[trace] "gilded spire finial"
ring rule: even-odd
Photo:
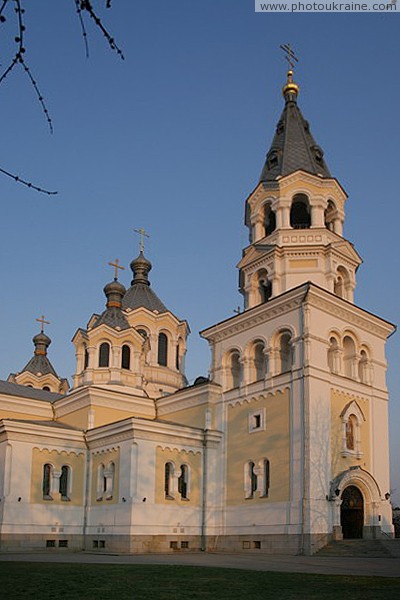
[[[293,80],[293,72],[295,65],[298,61],[298,59],[290,44],[286,44],[280,45],[280,48],[284,51],[285,55],[284,58],[288,61],[289,69],[287,73],[287,81],[282,90],[283,95],[286,101],[295,101],[298,95],[299,91],[299,87]]]

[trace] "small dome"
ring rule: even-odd
[[[41,332],[34,336],[32,340],[36,348],[39,345],[43,345],[47,348],[51,343],[51,339],[43,332]]]
[[[139,256],[131,262],[130,266],[134,276],[134,278],[131,283],[133,285],[137,283],[144,283],[150,286],[150,282],[148,280],[148,275],[152,267],[152,263],[146,258],[141,250]]]
[[[111,294],[114,294],[121,295],[121,297],[125,294],[126,290],[123,284],[116,280],[114,280],[114,281],[107,284],[104,288],[104,292],[107,297]]]

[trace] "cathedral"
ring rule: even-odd
[[[238,264],[240,289],[245,310],[200,332],[212,351],[210,373],[188,386],[184,369],[189,324],[175,315],[154,292],[150,282],[151,265],[141,246],[139,254],[131,263],[133,278],[128,290],[118,279],[119,263],[115,260],[115,278],[104,287],[105,309],[73,334],[77,366],[71,385],[53,369],[48,353],[51,341],[40,318],[41,330],[33,339],[34,355],[24,368],[0,382],[0,550],[77,550],[130,553],[193,551],[250,552],[312,554],[333,539],[392,537],[390,497],[385,342],[395,329],[394,325],[354,304],[355,275],[362,260],[351,242],[343,237],[346,193],[329,169],[298,104],[299,88],[290,69],[283,90],[283,109],[257,185],[245,201],[244,210],[249,239]]]

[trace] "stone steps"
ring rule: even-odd
[[[400,557],[400,539],[387,539],[365,540],[359,539],[361,540],[349,540],[335,541],[330,543],[318,552],[318,556],[337,556],[360,557],[383,558]]]

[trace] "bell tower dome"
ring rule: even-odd
[[[246,200],[245,223],[249,230],[250,245],[244,249],[242,258],[238,266],[240,270],[240,290],[245,300],[245,309],[251,308],[304,283],[310,281],[353,303],[356,281],[355,275],[361,259],[350,242],[343,238],[344,209],[347,196],[340,184],[331,174],[324,158],[324,153],[313,137],[309,123],[303,116],[297,102],[300,88],[294,80],[293,69],[287,72],[287,80],[282,90],[285,104],[263,167],[258,185]]]

